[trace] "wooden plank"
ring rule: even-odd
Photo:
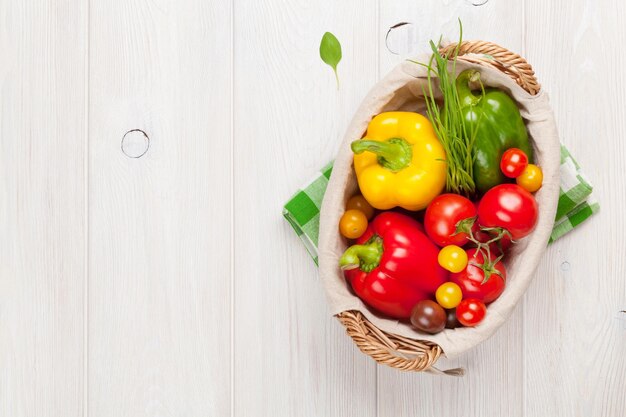
[[[460,366],[467,368],[467,375],[463,378],[442,377],[425,374],[407,374],[385,367],[379,368],[379,416],[413,416],[418,409],[421,416],[489,416],[494,415],[521,416],[523,397],[523,367],[522,308],[518,305],[511,318],[494,336],[471,351],[454,360],[441,359],[437,366],[444,369]],[[399,62],[417,52],[427,52],[429,39],[437,40],[441,35],[453,42],[458,36],[458,17],[462,20],[465,40],[477,39],[488,40],[509,48],[514,51],[521,52],[523,44],[522,4],[492,1],[481,7],[471,6],[468,2],[460,0],[446,3],[402,1],[381,7],[380,26],[380,64],[383,75]],[[386,49],[384,38],[387,29],[398,22],[411,22],[411,26],[399,28],[400,35],[394,34],[392,46],[400,46],[393,52],[402,52],[395,56]]]
[[[623,415],[626,405],[624,382],[626,378],[626,315],[618,312],[626,309],[626,283],[623,277],[625,265],[622,256],[626,243],[622,232],[626,224],[621,213],[626,194],[622,157],[626,150],[618,121],[625,118],[622,68],[626,63],[626,59],[614,49],[626,40],[622,18],[626,13],[626,6],[621,2],[606,1],[588,2],[580,0],[547,2],[526,0],[527,28],[526,35],[527,55],[550,96],[562,139],[595,184],[594,192],[602,205],[601,213],[550,247],[541,265],[539,274],[527,294],[524,316],[526,416],[566,416],[575,415],[614,416]]]
[[[83,317],[85,230],[85,118],[86,38],[86,1],[0,2],[0,50],[3,58],[0,67],[1,92],[0,97],[0,322],[0,416],[81,416],[83,411]]]
[[[283,205],[292,193],[335,155],[339,141],[358,104],[377,78],[377,1],[323,1],[319,2],[266,0],[250,3],[235,3],[235,206],[235,388],[235,416],[374,416],[376,412],[376,383],[374,363],[358,351],[337,321],[330,316],[315,266],[302,245],[280,214]],[[332,70],[320,60],[318,49],[324,31],[334,32],[343,45],[343,59],[339,66],[340,86],[338,90]]]
[[[90,178],[89,399],[90,417],[154,415],[221,416],[230,414],[231,312],[231,109],[231,11],[227,5],[197,0],[166,2],[120,0],[91,3],[90,116]],[[129,158],[119,149],[122,136],[131,129],[143,129],[150,138],[148,152],[138,159]]]

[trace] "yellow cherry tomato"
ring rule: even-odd
[[[451,272],[455,273],[460,272],[466,268],[468,261],[468,257],[466,252],[460,247],[455,245],[448,245],[443,248],[439,251],[438,258],[438,263],[445,269]]]
[[[446,282],[438,287],[436,294],[436,299],[439,305],[446,309],[450,309],[454,308],[458,306],[462,299],[462,291],[459,285],[455,283],[451,282]]]
[[[364,213],[368,221],[374,216],[375,212],[374,208],[372,207],[362,195],[355,195],[349,199],[346,205],[346,210],[358,210]]]
[[[340,220],[339,226],[341,234],[345,237],[351,239],[355,239],[361,236],[366,230],[368,225],[368,221],[365,215],[362,211],[356,210],[347,210],[343,215]]]
[[[535,192],[541,188],[543,180],[543,174],[541,169],[537,166],[533,164],[529,164],[522,173],[521,175],[516,178],[516,181],[519,186],[530,192]]]

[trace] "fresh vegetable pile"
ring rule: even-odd
[[[429,65],[429,89],[423,92],[427,103],[427,116],[410,112],[386,112],[373,117],[364,137],[351,143],[360,193],[349,200],[339,225],[340,233],[352,243],[340,259],[340,266],[357,296],[373,309],[391,318],[410,321],[417,330],[433,334],[448,328],[478,325],[488,313],[488,306],[505,291],[507,276],[506,266],[507,254],[512,245],[532,232],[538,220],[538,208],[533,193],[540,189],[543,180],[541,169],[533,163],[533,154],[527,131],[516,102],[503,91],[483,86],[479,70],[466,70],[456,76],[456,56],[445,58],[438,55],[436,46],[431,42],[434,54]],[[442,92],[443,102],[434,99],[436,87]]]

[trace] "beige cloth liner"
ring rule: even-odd
[[[362,137],[372,117],[384,111],[402,110],[423,112],[424,107],[422,87],[427,85],[426,68],[405,60],[395,68],[370,91],[353,118],[339,150],[321,209],[319,248],[319,273],[327,294],[332,315],[349,310],[359,310],[375,325],[384,331],[415,339],[432,341],[442,347],[446,357],[451,358],[458,356],[491,336],[508,318],[529,285],[539,261],[546,248],[554,221],[559,193],[560,146],[557,131],[547,95],[542,91],[534,97],[521,88],[508,76],[497,70],[457,61],[457,72],[471,67],[480,70],[484,85],[498,87],[508,92],[518,103],[534,145],[536,163],[542,168],[544,176],[543,186],[535,195],[540,210],[538,223],[534,232],[516,244],[505,261],[508,277],[505,291],[496,301],[489,305],[485,321],[473,328],[447,329],[437,335],[428,335],[414,330],[409,324],[386,318],[370,310],[351,290],[338,265],[338,260],[348,245],[338,232],[338,224],[348,198],[356,193],[358,188],[352,166],[353,156],[349,144]],[[428,62],[429,55],[416,57],[417,62]]]

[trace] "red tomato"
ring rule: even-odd
[[[510,148],[504,152],[500,162],[500,167],[502,172],[506,177],[511,178],[515,178],[522,174],[524,170],[528,165],[529,161],[527,155],[521,150],[517,148]]]
[[[480,226],[489,227],[500,227],[508,230],[511,234],[514,240],[527,236],[534,228],[537,222],[538,216],[538,209],[537,204],[532,194],[516,184],[500,184],[490,189],[482,198],[479,203],[478,210],[478,218]]]
[[[476,216],[476,208],[470,200],[462,196],[455,194],[442,194],[433,199],[426,209],[424,220],[425,231],[433,242],[442,247],[449,245],[453,245],[462,246],[468,242],[468,234],[463,232],[456,234],[457,227],[457,223],[468,218],[472,218]]]
[[[465,299],[457,306],[456,311],[457,318],[459,322],[463,325],[468,327],[472,327],[476,325],[481,322],[484,318],[486,314],[486,308],[485,304],[478,300],[469,298],[471,299]]]
[[[487,304],[495,300],[501,295],[505,288],[506,270],[502,261],[498,261],[494,266],[485,265],[483,254],[476,249],[468,249],[467,253],[469,261],[466,267],[463,271],[450,274],[450,280],[458,285],[461,289],[464,298],[470,298],[479,300]],[[483,283],[485,276],[485,269],[491,272],[487,281]],[[492,261],[496,259],[496,255],[492,255]],[[472,264],[484,265],[482,268]],[[497,270],[501,275],[496,274]]]

